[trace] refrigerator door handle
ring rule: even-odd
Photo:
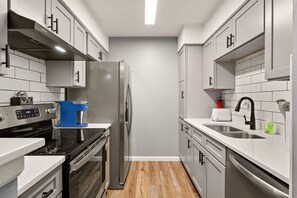
[[[128,133],[132,132],[131,131],[132,121],[132,111],[133,113],[132,100],[130,86],[128,83],[127,94],[128,98],[129,97],[127,102],[128,104],[128,119],[127,117],[128,121]]]

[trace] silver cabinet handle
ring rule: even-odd
[[[257,186],[260,188],[272,197],[285,198],[289,198],[289,195],[281,191],[273,186],[269,184],[252,173],[244,167],[231,155],[229,155],[229,158],[231,162],[237,169],[239,171],[247,178]]]

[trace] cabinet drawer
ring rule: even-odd
[[[189,124],[185,123],[184,124],[184,129],[185,133],[186,133],[191,136],[192,136],[191,130],[191,126]]]
[[[45,197],[46,193],[48,193],[48,198],[55,198],[59,196],[62,191],[62,166],[59,166],[59,167],[50,173],[29,189],[19,196],[19,198],[24,198],[33,197],[40,198]]]
[[[205,143],[205,147],[207,151],[211,154],[219,161],[224,165],[226,164],[226,147],[223,145],[212,139],[208,137],[206,137]]]
[[[204,145],[205,139],[205,138],[204,134],[200,131],[194,128],[192,128],[192,138],[196,141],[202,145]]]

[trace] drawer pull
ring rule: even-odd
[[[48,198],[54,191],[54,189],[51,189],[51,190],[47,192],[43,192],[42,194],[42,198]]]

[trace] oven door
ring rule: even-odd
[[[106,153],[105,151],[106,137],[107,136],[103,135],[80,154],[76,158],[71,161],[69,165],[69,169],[68,169],[70,173],[68,177],[69,179],[69,187],[68,192],[70,198],[85,198],[96,197],[100,197],[104,193],[105,185],[105,169]]]

